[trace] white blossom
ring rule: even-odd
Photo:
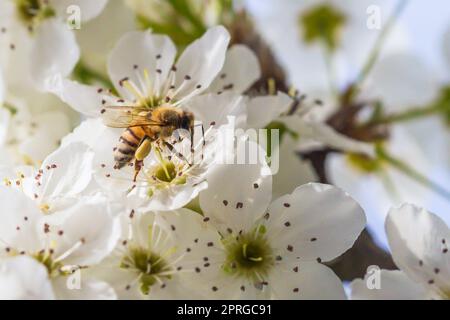
[[[80,55],[74,32],[70,29],[68,10],[70,6],[76,6],[80,11],[80,23],[92,19],[100,13],[108,0],[93,1],[79,0],[72,1],[60,0],[45,1],[41,0],[35,1],[25,0],[21,1],[3,0],[0,3],[0,41],[2,48],[0,55],[0,61],[4,67],[8,82],[12,85],[26,86],[41,89],[46,89],[49,80],[56,75],[64,77],[70,74],[78,60]]]
[[[216,236],[216,231],[204,228],[201,215],[186,209],[181,209],[176,211],[161,213],[154,213],[130,215],[122,218],[123,234],[112,254],[96,267],[94,273],[111,283],[120,299],[184,299],[205,298],[201,291],[195,288],[190,279],[191,275],[198,272],[198,265],[202,261],[204,252],[200,250],[195,250],[195,246],[190,247],[187,240],[195,236],[205,241]]]
[[[386,232],[394,261],[401,271],[395,271],[381,270],[380,289],[368,290],[365,280],[355,279],[352,284],[352,299],[450,299],[450,262],[448,245],[450,237],[450,231],[447,225],[436,215],[414,205],[405,204],[397,208],[391,209],[386,220]]]
[[[19,190],[5,187],[1,187],[0,191],[1,203],[0,215],[3,222],[0,228],[1,256],[5,259],[9,257],[26,256],[33,258],[45,267],[54,293],[57,298],[91,298],[95,299],[114,298],[115,294],[107,285],[83,275],[83,269],[88,266],[100,262],[113,248],[120,234],[118,220],[109,215],[104,198],[94,197],[78,202],[72,206],[60,211],[57,215],[43,215],[32,200],[27,197]],[[68,284],[68,277],[75,272],[81,272],[79,290],[72,290]],[[29,283],[24,284],[31,287],[42,284],[42,277],[36,277]],[[23,265],[25,275],[37,267],[32,264],[28,263]]]
[[[357,203],[346,194],[335,187],[318,184],[308,184],[297,188],[292,193],[271,201],[272,180],[270,175],[264,176],[264,164],[248,165],[219,165],[208,178],[208,188],[200,194],[200,206],[204,216],[205,225],[212,225],[219,229],[221,236],[217,235],[214,241],[195,241],[196,235],[191,235],[192,241],[188,242],[204,250],[205,257],[196,281],[202,283],[203,289],[212,298],[243,298],[252,299],[259,298],[298,299],[341,299],[346,297],[342,285],[334,273],[320,262],[329,261],[346,251],[353,243],[365,225],[364,213]],[[239,182],[233,183],[234,177],[239,177]]]

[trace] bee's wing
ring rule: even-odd
[[[152,118],[152,111],[146,108],[122,106],[111,107],[105,107],[102,111],[101,116],[105,125],[109,127],[118,128],[126,128],[136,126],[162,126],[162,123],[153,119]]]

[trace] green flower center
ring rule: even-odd
[[[175,165],[171,162],[166,162],[166,163],[156,166],[154,170],[154,175],[158,180],[171,183],[177,176],[177,171]]]
[[[382,170],[383,163],[381,159],[377,158],[373,158],[363,154],[355,153],[351,153],[347,155],[347,156],[349,163],[355,168],[365,173],[373,173],[378,172]]]
[[[153,196],[155,189],[162,189],[167,187],[170,185],[181,185],[185,184],[187,180],[187,176],[182,171],[184,167],[183,165],[177,165],[170,161],[162,160],[159,163],[146,171],[147,180],[150,186],[148,192],[148,196],[151,197]]]
[[[272,250],[264,234],[266,229],[262,226],[261,226],[258,231],[240,235],[237,237],[231,236],[223,240],[226,248],[227,256],[226,261],[223,266],[224,271],[227,273],[244,277],[258,282],[259,276],[266,276],[274,264],[274,259],[272,254]]]
[[[40,22],[55,15],[55,11],[48,5],[47,1],[43,0],[16,0],[17,12],[20,19],[26,24],[31,27],[35,26]]]
[[[306,43],[310,44],[316,42],[321,42],[331,51],[335,50],[339,42],[342,29],[345,24],[347,19],[345,15],[329,5],[324,4],[319,6],[315,7],[301,15],[299,18],[299,24],[303,31],[303,38]]]
[[[20,251],[14,248],[9,248],[9,246],[6,250],[8,257],[15,257],[21,255],[25,255],[34,259],[38,262],[42,264],[46,269],[50,278],[53,278],[61,276],[67,276],[71,274],[75,270],[82,267],[76,266],[66,265],[62,262],[54,258],[54,250],[50,248],[51,249],[43,249],[35,253],[31,252]]]
[[[144,295],[148,295],[150,292],[151,286],[157,283],[157,277],[169,279],[172,277],[161,273],[170,271],[170,267],[167,263],[161,256],[141,247],[131,247],[128,252],[122,259],[120,264],[120,268],[125,269],[133,269],[140,274],[139,282],[141,291]]]
[[[47,250],[48,251],[41,251],[33,255],[32,256],[32,257],[45,266],[47,270],[50,277],[60,276],[63,272],[62,271],[63,264],[59,262],[55,262],[53,258],[52,257],[52,253]]]

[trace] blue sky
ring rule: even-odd
[[[411,44],[415,52],[419,55],[423,57],[439,71],[449,73],[450,67],[446,63],[443,57],[443,52],[442,37],[445,32],[450,29],[450,2],[446,0],[411,0],[409,6],[402,17],[401,22],[405,27],[411,38]]]

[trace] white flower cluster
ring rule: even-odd
[[[351,196],[335,186],[317,183],[291,185],[298,168],[289,165],[284,153],[280,151],[279,172],[273,170],[274,157],[265,157],[269,148],[250,134],[251,130],[265,129],[273,120],[294,127],[301,136],[328,146],[371,155],[374,151],[372,146],[348,138],[310,115],[317,103],[307,106],[293,118],[286,115],[294,99],[283,92],[259,96],[247,95],[248,90],[262,75],[258,59],[245,45],[230,45],[230,34],[224,26],[214,26],[179,52],[169,36],[145,31],[127,31],[115,42],[107,58],[107,80],[113,87],[83,83],[70,77],[80,57],[75,32],[65,25],[66,8],[70,5],[81,6],[82,22],[91,20],[101,13],[108,1],[58,0],[0,0],[0,166],[0,299],[347,299],[342,282],[326,264],[350,249],[366,225],[365,212]],[[369,290],[364,279],[352,282],[352,298],[450,298],[450,230],[438,217],[412,205],[391,210],[386,221],[386,229],[395,262],[403,271],[382,271],[382,290]],[[221,138],[236,129],[244,133],[235,137],[230,148]],[[192,135],[187,137],[175,129],[186,129]],[[71,133],[72,122],[78,124]],[[248,161],[255,155],[258,161]]]

